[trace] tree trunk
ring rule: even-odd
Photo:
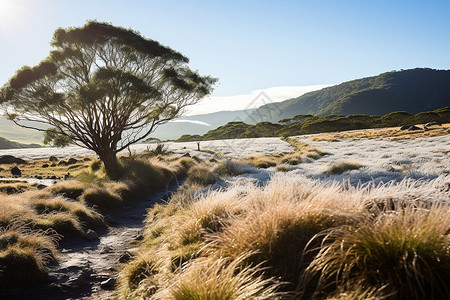
[[[104,163],[106,174],[110,179],[115,180],[119,179],[121,174],[120,165],[115,152],[111,151],[105,151],[105,153],[99,154],[100,160]]]

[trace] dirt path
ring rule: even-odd
[[[138,245],[138,241],[142,238],[143,224],[147,209],[156,203],[168,198],[169,194],[177,190],[178,185],[174,184],[163,191],[152,195],[141,201],[135,201],[129,206],[105,216],[109,224],[109,228],[98,231],[99,239],[91,241],[84,238],[78,238],[66,240],[60,243],[60,254],[58,258],[58,262],[51,265],[49,273],[49,282],[43,286],[27,290],[13,291],[11,299],[107,299],[112,297],[115,280],[120,272],[120,264],[126,262],[130,257],[127,253],[132,252]]]

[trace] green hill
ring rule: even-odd
[[[309,114],[322,116],[327,115],[345,115],[354,114],[383,115],[395,111],[406,111],[412,114],[433,110],[450,105],[450,70],[439,70],[418,68],[416,69],[388,72],[377,76],[358,79],[305,94],[299,97],[276,103],[267,104],[254,111],[246,121],[254,120],[276,122],[282,119],[291,118],[296,115]]]
[[[433,111],[421,112],[414,115],[404,111],[400,111],[392,112],[382,116],[358,114],[348,115],[329,115],[323,116],[299,115],[289,118],[281,120],[280,123],[260,122],[253,125],[242,122],[232,122],[209,131],[203,135],[184,135],[176,141],[180,142],[244,138],[273,137],[277,136],[284,137],[306,134],[364,129],[389,127],[418,124],[422,124],[430,122],[445,123],[450,123],[450,105]]]
[[[41,145],[37,144],[23,144],[21,143],[8,140],[2,137],[0,137],[0,149],[10,149],[29,148],[33,148],[42,147]]]

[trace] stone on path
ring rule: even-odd
[[[98,235],[94,230],[90,229],[89,228],[86,232],[85,237],[86,239],[90,240],[90,241],[99,239]]]

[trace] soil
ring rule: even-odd
[[[128,206],[116,211],[110,212],[105,217],[108,223],[108,228],[97,231],[99,238],[91,241],[84,238],[75,238],[62,240],[59,245],[60,253],[56,263],[50,264],[48,277],[46,282],[36,287],[29,287],[8,291],[6,296],[2,290],[2,299],[56,299],[111,299],[114,295],[114,285],[121,269],[121,265],[129,260],[136,251],[142,236],[146,211],[156,203],[166,200],[170,194],[176,191],[178,185],[174,184],[169,186],[163,191],[141,200],[134,201]]]

